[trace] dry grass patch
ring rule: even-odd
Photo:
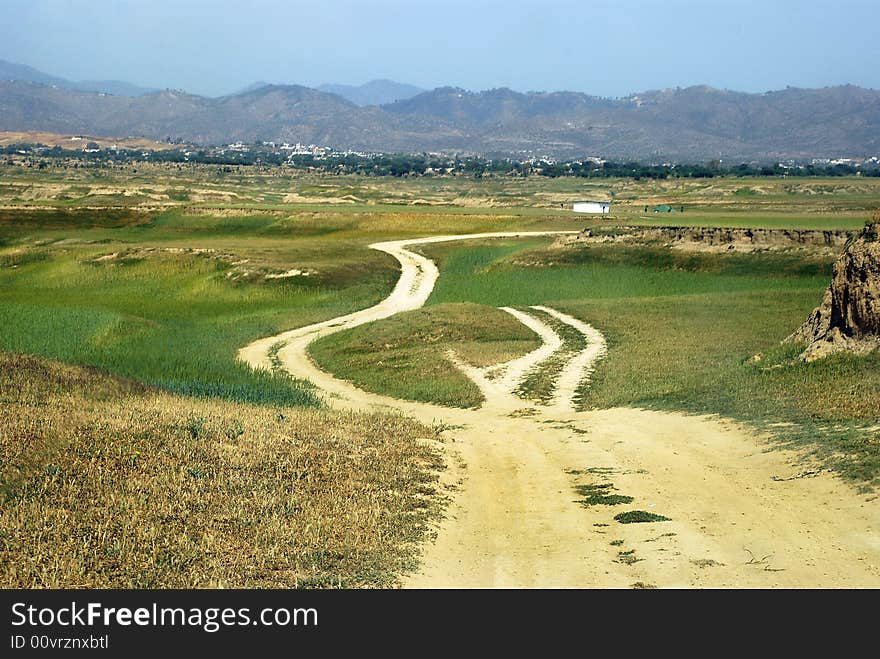
[[[0,354],[0,586],[10,588],[73,587],[386,587],[398,584],[398,574],[415,566],[418,543],[426,538],[429,522],[439,515],[443,499],[438,493],[438,476],[444,465],[432,443],[437,431],[402,417],[259,406],[174,397],[94,370],[64,366],[37,358]]]

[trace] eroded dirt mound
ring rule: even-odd
[[[808,317],[804,324],[786,340],[807,343],[808,347],[801,356],[806,361],[811,361],[841,350],[864,353],[880,347],[880,235],[880,222],[869,223],[853,241],[834,265],[832,281],[825,293],[821,304]]]
[[[571,241],[602,242],[659,242],[667,244],[674,248],[692,251],[723,251],[736,250],[745,251],[799,248],[826,249],[841,249],[851,237],[853,233],[843,230],[764,229],[746,228],[658,226],[653,227],[615,227],[610,230],[586,229],[573,238],[565,239]]]

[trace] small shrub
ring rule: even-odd
[[[638,558],[635,554],[635,549],[627,551],[622,551],[618,552],[618,557],[616,562],[626,565],[631,565],[645,559]]]
[[[670,518],[645,511],[635,510],[633,511],[628,511],[614,516],[615,520],[622,524],[637,523],[648,523],[655,522],[670,521]]]
[[[192,439],[198,439],[201,435],[204,429],[204,425],[205,421],[204,417],[200,417],[190,416],[187,421],[186,430]]]

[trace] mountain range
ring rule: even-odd
[[[43,80],[5,80],[0,67],[0,130],[35,130],[123,137],[132,136],[207,145],[260,141],[297,142],[370,152],[451,152],[496,156],[579,158],[588,156],[649,161],[701,162],[710,159],[766,162],[793,159],[880,156],[880,91],[848,85],[818,89],[791,88],[758,94],[720,90],[705,86],[650,91],[614,100],[575,92],[517,92],[505,88],[475,92],[449,86],[401,97],[393,102],[379,103],[396,84],[384,80],[357,98],[344,98],[339,87],[325,86],[323,91],[295,85],[256,84],[240,92],[215,99],[169,90],[130,95],[74,89]]]

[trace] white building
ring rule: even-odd
[[[610,213],[611,202],[586,201],[582,201],[580,202],[575,202],[573,206],[574,212],[581,213],[602,214],[606,214]]]

